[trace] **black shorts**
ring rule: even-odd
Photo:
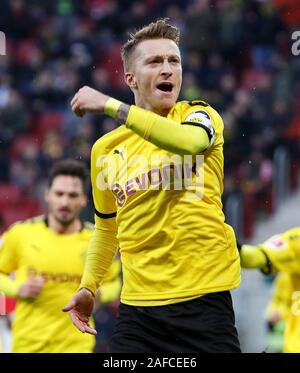
[[[236,353],[241,352],[236,328],[231,296],[229,290],[224,292],[212,293],[192,300],[164,306],[142,307],[129,306],[121,303],[119,315],[110,343],[109,351],[112,353],[155,353],[159,352],[172,353],[184,353],[188,352],[211,353]]]

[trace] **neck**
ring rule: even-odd
[[[55,218],[52,214],[49,214],[48,217],[48,227],[58,234],[70,234],[75,233],[80,231],[82,225],[79,219],[76,219],[69,224],[68,225],[64,225],[62,224],[58,221]]]
[[[144,102],[140,100],[139,99],[136,95],[135,97],[135,105],[139,107],[150,111],[164,117],[167,117],[171,109],[172,108],[154,108],[148,105]]]

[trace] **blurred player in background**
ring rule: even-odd
[[[11,332],[11,324],[14,313],[15,305],[15,299],[10,297],[5,296],[4,294],[0,292],[0,352],[11,352],[11,343],[12,339]]]
[[[259,268],[266,274],[273,272],[283,272],[288,276],[287,283],[284,287],[284,293],[276,296],[281,298],[281,303],[285,303],[283,308],[282,306],[277,314],[276,319],[281,318],[286,320],[286,324],[284,336],[284,343],[283,352],[300,352],[300,228],[295,228],[274,236],[258,246],[246,245],[240,246],[240,254],[242,267],[247,268]]]
[[[92,352],[95,342],[94,336],[80,333],[70,325],[69,319],[60,310],[65,303],[79,286],[88,244],[94,227],[89,223],[80,221],[79,215],[87,200],[86,194],[87,184],[87,170],[84,164],[78,161],[68,159],[56,163],[51,171],[48,188],[45,194],[45,199],[48,206],[48,214],[15,224],[3,234],[0,249],[0,291],[8,296],[17,297],[15,315],[12,326],[12,352]],[[103,302],[115,301],[118,297],[121,285],[119,276],[120,268],[119,260],[114,260],[107,274],[104,285],[101,290]],[[10,272],[15,274],[14,280],[9,277]]]
[[[110,345],[110,352],[241,352],[234,322],[234,314],[229,290],[238,286],[240,282],[240,264],[234,233],[231,227],[224,223],[221,199],[223,188],[223,122],[218,113],[204,101],[177,102],[182,82],[181,56],[179,49],[179,31],[164,20],[159,20],[132,34],[122,51],[125,73],[125,81],[134,94],[136,105],[128,105],[89,87],[84,87],[77,92],[71,103],[73,111],[80,117],[89,112],[104,114],[115,119],[121,126],[98,140],[92,149],[91,164],[93,194],[96,211],[96,228],[90,245],[80,290],[63,310],[69,312],[73,322],[82,332],[96,333],[88,321],[92,309],[96,288],[102,281],[119,245],[122,260],[123,284],[119,318]],[[171,183],[162,188],[162,178],[169,167]],[[113,170],[104,165],[109,160],[117,166]],[[174,188],[179,179],[185,185],[180,189]],[[108,188],[103,188],[101,182],[108,182]],[[163,161],[172,157],[173,162]],[[203,162],[196,163],[200,158]],[[202,175],[201,183],[197,184]]]
[[[292,296],[292,285],[291,278],[290,274],[284,272],[280,272],[276,274],[273,286],[273,290],[271,298],[267,306],[266,313],[266,318],[268,330],[267,332],[266,351],[269,352],[283,352],[283,342],[284,332],[286,325],[286,321],[290,312]]]

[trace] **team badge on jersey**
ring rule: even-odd
[[[287,247],[287,242],[283,237],[279,235],[275,235],[265,242],[263,245],[269,248],[270,248],[275,251],[278,251]]]

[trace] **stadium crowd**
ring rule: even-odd
[[[125,87],[119,50],[127,31],[137,28],[158,17],[168,16],[172,23],[179,27],[183,36],[183,52],[184,84],[181,94],[182,99],[192,100],[200,98],[208,102],[220,112],[225,122],[225,199],[233,193],[240,194],[245,205],[243,234],[251,236],[251,224],[247,223],[253,211],[261,208],[272,212],[272,192],[273,154],[278,144],[285,144],[294,159],[299,146],[297,142],[300,136],[299,106],[300,101],[299,78],[300,64],[291,52],[291,32],[299,22],[300,17],[296,5],[297,1],[278,0],[270,1],[192,0],[147,0],[143,2],[123,0],[58,0],[50,2],[41,2],[34,0],[3,0],[1,4],[0,24],[7,37],[7,55],[0,57],[0,200],[1,222],[3,230],[13,222],[36,214],[43,210],[43,191],[49,167],[57,160],[67,156],[81,159],[88,163],[91,146],[98,137],[114,128],[116,124],[110,119],[90,115],[81,120],[75,117],[69,107],[70,98],[81,85],[88,85],[131,104],[133,100]],[[22,209],[16,209],[22,197]],[[291,178],[292,187],[296,184],[296,179]],[[292,162],[292,167],[297,167],[297,163]]]
[[[123,69],[119,51],[127,32],[139,27],[159,17],[169,17],[171,22],[180,28],[183,38],[182,42],[184,82],[180,98],[190,100],[202,98],[219,111],[225,123],[225,184],[224,202],[232,195],[239,195],[243,204],[242,235],[250,238],[254,216],[260,210],[270,213],[274,208],[273,194],[274,152],[279,145],[284,145],[292,159],[288,175],[291,188],[297,187],[297,178],[300,130],[300,60],[291,53],[291,34],[300,24],[300,12],[297,0],[146,0],[142,2],[125,0],[56,0],[49,2],[33,0],[1,0],[0,29],[5,32],[7,54],[0,58],[0,233],[15,221],[36,215],[44,211],[43,192],[47,183],[48,171],[55,161],[68,157],[80,159],[89,164],[91,147],[98,137],[116,127],[115,121],[106,117],[89,115],[80,120],[70,110],[70,99],[80,86],[88,85],[128,103],[134,102],[123,80]],[[115,308],[108,311],[102,308],[95,313],[96,327],[105,331],[99,335],[96,351],[106,350],[106,335],[111,333],[111,322]],[[85,217],[92,218],[92,206]]]

